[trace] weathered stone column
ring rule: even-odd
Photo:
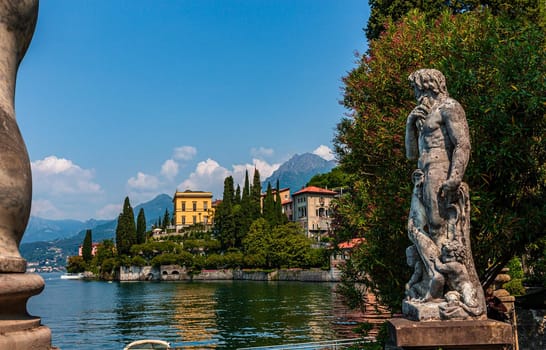
[[[26,262],[19,253],[19,245],[27,225],[30,213],[32,189],[32,181],[29,157],[15,118],[14,99],[17,69],[29,45],[36,25],[38,9],[38,0],[0,0],[0,349],[21,350],[51,349],[51,331],[41,324],[40,318],[29,315],[26,309],[27,300],[32,296],[40,293],[44,287],[44,281],[39,275],[26,273]]]

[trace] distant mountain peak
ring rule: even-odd
[[[275,172],[262,183],[262,188],[266,188],[268,183],[271,183],[271,187],[275,187],[277,179],[279,180],[280,187],[284,188],[288,187],[292,193],[293,193],[304,187],[314,175],[327,173],[338,164],[334,161],[328,161],[317,155],[310,153],[305,153],[301,154],[296,154],[278,168]]]

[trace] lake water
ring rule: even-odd
[[[61,280],[59,274],[42,274],[46,283],[45,289],[40,295],[32,297],[27,304],[29,313],[42,318],[42,323],[52,330],[52,343],[63,350],[80,349],[121,349],[131,341],[147,338],[162,339],[170,342],[174,345],[194,345],[198,348],[232,349],[245,347],[328,340],[357,337],[351,332],[360,315],[349,311],[343,306],[335,292],[335,285],[330,283],[233,281],[217,282],[108,282],[73,280]]]

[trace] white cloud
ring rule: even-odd
[[[105,194],[100,185],[95,182],[95,175],[94,170],[82,168],[70,160],[53,155],[31,162],[33,185],[32,215],[52,219],[88,219],[93,216],[93,212],[89,210],[88,205],[99,201]]]
[[[209,158],[205,161],[202,161],[197,164],[196,168],[189,176],[186,180],[179,184],[178,189],[179,191],[183,191],[187,189],[195,190],[210,191],[217,195],[221,195],[223,191],[223,184],[224,180],[227,176],[231,175],[229,171],[214,160]]]
[[[110,204],[106,205],[100,209],[96,211],[96,218],[99,219],[113,219],[118,217],[122,210],[124,206],[120,203],[121,204]]]
[[[252,148],[251,151],[251,155],[254,157],[270,157],[274,154],[274,150],[271,148],[260,147],[258,148]]]
[[[129,188],[140,190],[153,190],[158,188],[160,184],[159,180],[155,176],[142,173],[143,172],[138,172],[136,177],[132,177],[127,181]]]
[[[34,192],[39,195],[44,194],[56,196],[71,194],[79,195],[86,194],[95,194],[102,193],[101,186],[93,181],[95,171],[87,169],[83,169],[69,160],[51,155],[45,158],[31,163],[33,178],[33,184]]]
[[[182,146],[174,149],[173,159],[178,160],[192,160],[197,153],[197,149],[195,147],[189,146]]]
[[[161,174],[171,180],[178,174],[179,170],[179,166],[177,162],[172,159],[168,159],[170,160],[165,161],[161,168]]]
[[[280,167],[281,163],[270,164],[263,160],[257,159],[253,159],[253,163],[255,167],[259,170],[261,179],[262,181],[266,179],[267,177],[271,176],[273,172],[277,170]]]
[[[261,182],[268,177],[276,170],[280,167],[281,163],[270,164],[264,160],[258,159],[253,159],[253,163],[251,164],[233,165],[233,170],[232,174],[234,178],[234,182],[240,184],[242,188],[244,184],[245,171],[248,171],[249,177],[249,181],[252,183],[255,168],[259,171]]]
[[[51,201],[44,199],[37,199],[32,201],[31,214],[33,216],[53,219],[62,218],[63,214]]]
[[[335,159],[335,157],[332,151],[329,147],[324,145],[320,145],[317,149],[315,149],[312,153],[321,157],[326,160],[330,161]]]
[[[39,160],[32,163],[33,169],[35,171],[41,172],[43,174],[47,175],[63,173],[69,172],[74,170],[82,169],[74,164],[69,160],[62,158],[58,158],[55,156],[49,156],[41,160]]]

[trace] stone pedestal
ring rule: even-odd
[[[399,318],[389,320],[388,324],[389,330],[389,341],[385,348],[387,350],[436,350],[440,348],[443,350],[503,350],[513,343],[512,328],[510,324],[492,320],[439,321],[419,322]]]
[[[29,315],[26,309],[26,304],[29,298],[40,293],[44,287],[44,282],[40,275],[27,273],[0,273],[0,349],[21,350],[36,350],[51,349],[51,331],[46,327],[41,325],[40,318]]]

